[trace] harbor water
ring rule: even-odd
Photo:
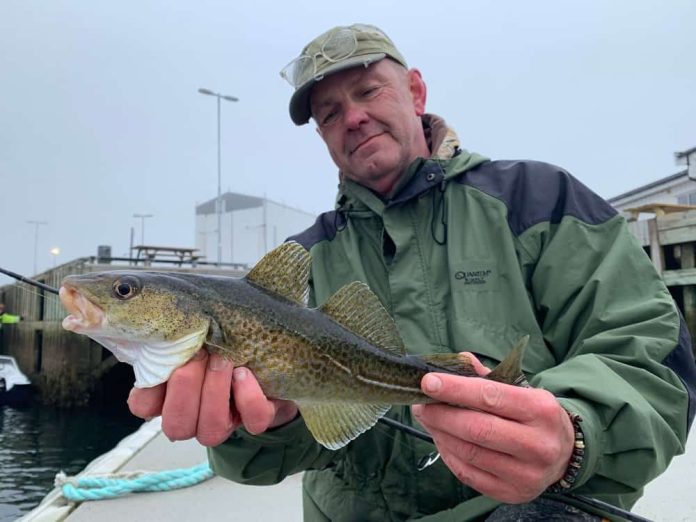
[[[130,414],[124,401],[116,401],[107,407],[103,406],[69,410],[36,404],[18,408],[0,405],[0,522],[14,521],[35,507],[52,488],[55,475],[62,470],[69,475],[77,474],[93,459],[113,448],[122,438],[136,430],[143,422]]]

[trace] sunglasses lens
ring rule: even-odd
[[[322,47],[322,54],[328,61],[335,62],[347,58],[355,52],[357,45],[356,37],[351,29],[341,29],[331,34]]]
[[[348,28],[342,28],[331,33],[323,44],[319,53],[313,56],[305,55],[298,57],[281,70],[280,75],[291,85],[296,88],[313,77],[317,80],[322,77],[321,71],[327,62],[334,63],[347,58],[354,54],[357,48],[357,40],[353,31]]]
[[[300,85],[314,73],[313,66],[313,59],[308,56],[301,56],[288,64],[281,72],[282,77],[295,88]]]

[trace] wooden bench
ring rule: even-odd
[[[152,262],[164,258],[173,258],[178,261],[177,265],[181,266],[185,263],[189,263],[195,266],[197,262],[205,257],[194,253],[200,249],[194,248],[165,246],[147,245],[138,245],[131,248],[136,251],[135,260],[136,266],[140,260],[146,266],[151,266]]]

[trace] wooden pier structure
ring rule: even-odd
[[[696,205],[647,204],[628,210],[629,227],[651,259],[654,266],[663,279],[675,301],[683,314],[692,338],[696,339]],[[638,214],[648,213],[655,216],[649,219],[637,220]]]

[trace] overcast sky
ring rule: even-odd
[[[127,254],[131,226],[140,240],[140,225],[133,213],[155,214],[146,223],[146,243],[194,247],[194,206],[215,196],[217,189],[216,99],[196,92],[201,87],[239,97],[239,102],[222,104],[222,189],[271,199],[314,213],[333,208],[337,173],[312,125],[294,127],[286,109],[292,89],[277,74],[310,39],[332,26],[361,22],[379,25],[395,42],[411,66],[420,68],[429,89],[427,110],[443,116],[458,133],[465,148],[499,159],[526,158],[548,161],[564,167],[600,195],[607,198],[682,170],[674,164],[673,152],[696,146],[696,2],[690,0],[480,1],[371,1],[325,2],[295,1],[123,1],[117,2],[0,0],[0,267],[31,275],[34,261],[34,228],[27,220],[47,221],[38,231],[38,270],[52,266],[51,247],[61,247],[58,263],[96,253],[97,245],[111,245],[115,256]],[[0,285],[12,281],[0,275]]]

